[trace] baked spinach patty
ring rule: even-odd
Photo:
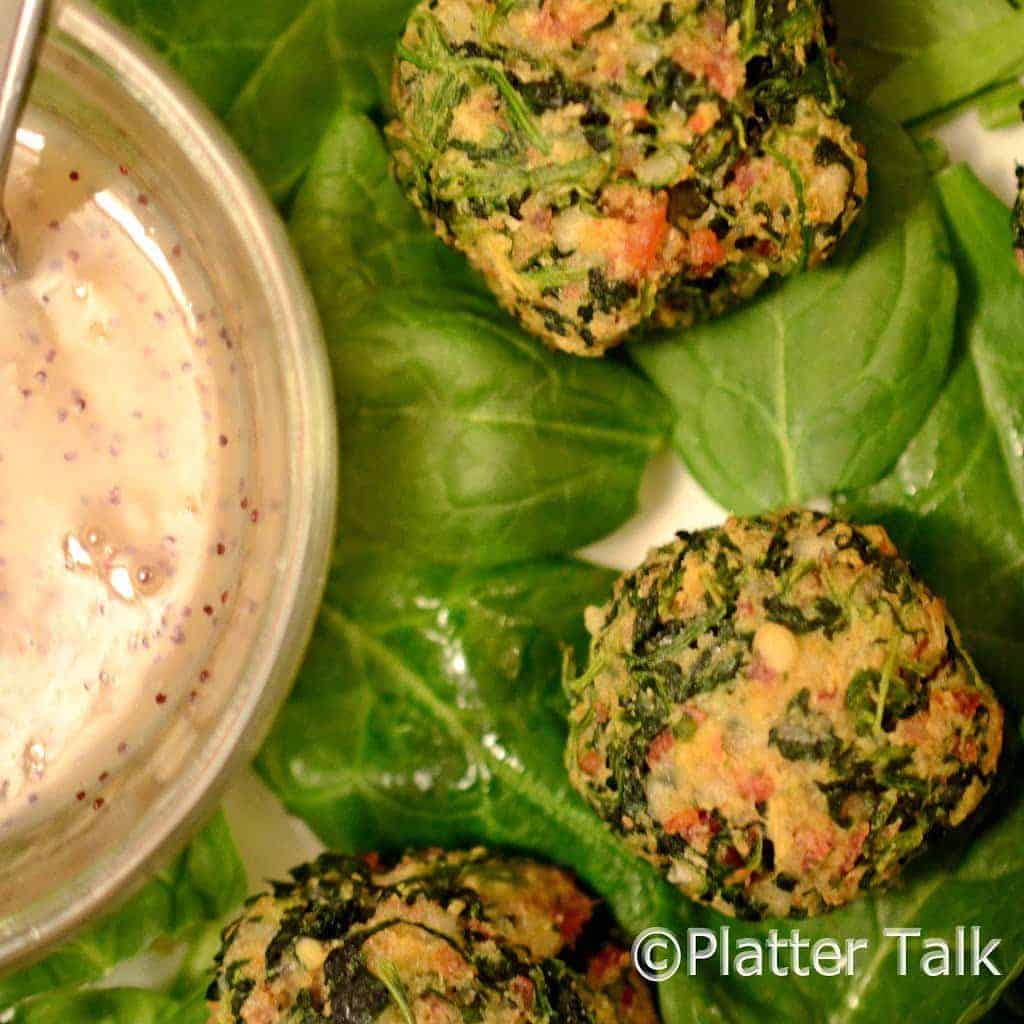
[[[292,872],[292,879],[249,901],[244,914],[224,931],[216,978],[208,990],[212,1024],[375,1024],[415,1024],[419,1022],[499,1022],[503,1024],[657,1024],[650,996],[629,965],[629,954],[615,945],[601,944],[579,972],[562,959],[590,924],[595,906],[566,871],[518,858],[507,858],[478,849],[467,852],[424,851],[387,865],[375,856],[359,858],[328,854]]]
[[[826,4],[807,0],[425,0],[413,12],[398,48],[393,83],[394,120],[388,129],[397,179],[444,240],[469,255],[501,302],[526,328],[556,347],[582,355],[599,355],[640,324],[684,325],[721,312],[757,291],[769,278],[816,265],[830,256],[860,210],[868,188],[863,150],[836,115],[842,105]]]
[[[934,833],[960,825],[975,809],[992,782],[1002,746],[1003,712],[992,691],[979,677],[941,600],[917,579],[880,527],[857,527],[806,511],[729,521],[722,528],[681,535],[617,582],[610,605],[588,612],[592,643],[588,669],[566,684],[572,703],[567,760],[573,784],[636,851],[659,866],[683,892],[726,913],[747,917],[813,915],[847,903],[862,889],[886,885]]]

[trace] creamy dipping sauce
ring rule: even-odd
[[[196,266],[127,169],[109,162],[57,124],[36,119],[20,135],[6,199],[21,249],[22,278],[0,288],[0,831],[45,799],[103,804],[104,781],[201,690],[206,660],[236,598],[242,536],[259,518],[246,500],[238,392],[229,336],[203,290]]]

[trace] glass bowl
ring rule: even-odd
[[[253,756],[298,668],[319,605],[331,546],[337,487],[337,436],[330,375],[318,317],[283,226],[250,170],[220,127],[155,56],[87,4],[72,0],[55,8],[30,105],[43,115],[66,123],[118,163],[125,164],[192,252],[232,339],[244,409],[247,473],[261,510],[259,529],[248,532],[236,600],[204,671],[201,699],[183,702],[104,785],[102,801],[69,799],[48,818],[0,837],[0,973],[22,965],[129,894],[161,862],[178,850],[209,814],[230,774]]]

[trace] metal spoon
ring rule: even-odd
[[[0,66],[0,280],[17,274],[17,248],[10,221],[3,204],[3,193],[16,140],[17,128],[26,104],[34,72],[37,53],[49,0],[0,0],[0,52],[3,56],[3,62]]]

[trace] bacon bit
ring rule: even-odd
[[[699,275],[707,275],[719,264],[724,260],[726,252],[713,231],[705,228],[696,230],[690,235],[689,242],[690,249],[689,262]]]
[[[863,822],[850,832],[850,839],[845,857],[840,869],[841,874],[847,874],[852,870],[860,854],[864,844],[870,832],[870,827],[867,822]]]
[[[724,98],[730,100],[734,98],[736,93],[736,85],[730,73],[732,69],[722,61],[714,61],[704,65],[704,76],[715,91]]]
[[[770,798],[774,792],[774,784],[770,777],[763,773],[747,776],[738,776],[737,781],[738,792],[743,798],[754,803],[759,803]]]
[[[646,121],[649,115],[646,105],[638,100],[631,100],[624,104],[624,110],[627,115],[634,120],[639,121]]]
[[[978,708],[982,702],[980,695],[972,691],[960,690],[952,691],[951,696],[957,711],[961,716],[969,720],[973,718]]]
[[[756,254],[765,258],[771,258],[775,256],[777,250],[775,243],[767,239],[763,239],[758,241],[755,247]]]
[[[705,134],[712,126],[712,122],[702,110],[698,110],[688,120],[687,125],[690,130],[699,135]]]
[[[734,166],[734,179],[737,186],[744,194],[750,191],[758,181],[760,176],[757,169],[749,159],[743,158]]]
[[[721,762],[724,758],[724,754],[722,737],[720,733],[716,733],[712,735],[710,742],[711,752],[715,760]]]
[[[968,764],[974,764],[978,759],[979,750],[977,742],[973,739],[966,739],[958,736],[953,745],[953,754],[961,763]]]
[[[919,661],[929,647],[930,639],[926,634],[918,642],[913,651],[913,658]]]
[[[687,123],[689,129],[699,135],[704,135],[719,122],[719,111],[717,103],[706,101],[699,104]]]
[[[450,1003],[435,993],[427,993],[416,998],[415,1019],[418,1024],[452,1024],[454,1011]]]
[[[593,915],[594,902],[576,892],[573,898],[558,904],[554,916],[559,932],[565,940],[568,945],[574,944]]]
[[[833,702],[838,695],[838,688],[835,682],[818,690],[815,695],[815,702],[821,704],[827,704]]]
[[[532,28],[537,37],[544,40],[562,44],[577,42],[588,31],[604,20],[608,13],[607,9],[603,9],[589,0],[547,0],[535,17]]]
[[[362,858],[365,863],[373,873],[379,873],[381,866],[381,860],[378,852],[375,851],[364,854]]]
[[[664,828],[669,835],[682,834],[689,829],[705,820],[707,816],[705,812],[697,808],[688,808],[672,815],[662,823]]]
[[[675,744],[675,739],[670,729],[663,729],[654,739],[649,746],[647,754],[647,765],[654,770],[671,752]]]
[[[927,741],[932,721],[931,708],[923,710],[912,716],[899,722],[897,727],[900,742],[907,742],[917,744]]]
[[[442,978],[456,984],[465,979],[471,972],[466,960],[457,950],[445,945],[432,958],[433,966]]]
[[[622,949],[610,945],[599,951],[590,962],[588,969],[587,978],[592,987],[600,989],[617,980],[623,969],[629,962],[628,955]]]
[[[610,719],[610,712],[606,704],[599,700],[595,705],[595,719],[600,724],[606,724]]]
[[[711,818],[710,814],[705,810],[695,807],[690,807],[674,814],[662,823],[667,835],[682,835],[689,844],[699,849],[706,849],[711,838],[720,831],[720,824]]]
[[[513,978],[510,984],[512,992],[522,1007],[532,1007],[534,996],[534,986],[532,981],[528,978],[524,976],[518,976]]]
[[[600,755],[597,751],[592,749],[581,755],[579,759],[579,767],[586,775],[595,776],[599,773],[602,765],[602,760]]]
[[[667,192],[659,192],[654,205],[632,221],[626,238],[624,250],[624,262],[632,269],[634,278],[638,279],[649,273],[655,265],[661,253],[669,228],[667,217],[669,198]]]
[[[721,859],[723,864],[728,867],[739,868],[745,864],[745,860],[739,852],[734,846],[729,846],[724,852]]]
[[[695,721],[698,725],[703,723],[708,719],[708,714],[693,704],[684,704],[682,708],[683,712],[689,717]]]
[[[716,43],[724,43],[729,23],[723,15],[714,11],[712,11],[707,14],[705,21],[705,25],[708,32]]]
[[[835,846],[830,834],[823,831],[806,830],[797,834],[796,839],[798,847],[803,854],[803,864],[804,870],[825,859]]]

